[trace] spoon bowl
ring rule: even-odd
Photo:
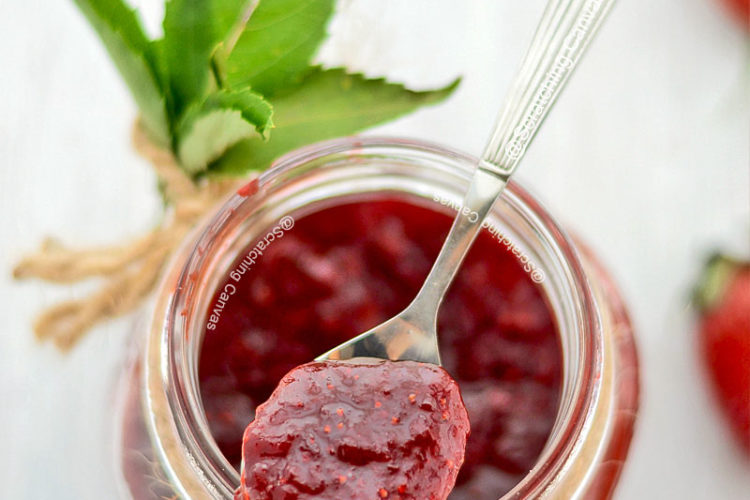
[[[357,336],[316,358],[317,361],[328,360],[344,360],[363,357],[388,359],[393,360],[410,360],[441,365],[440,356],[437,341],[437,332],[435,326],[427,330],[416,320],[412,318],[408,308],[400,314]]]

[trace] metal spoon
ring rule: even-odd
[[[319,356],[316,360],[344,360],[356,357],[371,357],[395,360],[410,360],[440,364],[437,331],[437,312],[446,292],[495,201],[500,195],[536,133],[607,13],[614,0],[549,0],[530,47],[503,106],[493,133],[477,166],[466,196],[444,244],[423,286],[411,304],[398,315]]]

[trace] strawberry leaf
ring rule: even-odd
[[[308,143],[353,133],[408,113],[422,106],[437,103],[451,94],[458,84],[458,80],[441,89],[421,92],[412,91],[399,84],[390,83],[382,79],[367,79],[359,74],[348,74],[342,69],[324,69],[317,67],[295,91],[273,100],[274,110],[274,129],[267,143],[257,137],[247,138],[226,151],[224,155],[210,167],[211,171],[218,174],[241,175],[249,171],[264,169],[276,158],[282,154]]]
[[[76,4],[96,31],[130,90],[140,110],[142,124],[154,141],[162,145],[169,144],[169,130],[164,93],[157,75],[152,45],[145,35],[135,11],[126,6],[122,0],[75,0]]]
[[[261,0],[231,50],[226,61],[219,63],[225,73],[225,81],[228,86],[249,86],[268,97],[280,94],[298,85],[311,70],[309,63],[319,45],[326,36],[326,24],[333,11],[334,0]]]
[[[707,312],[715,307],[721,302],[728,287],[737,271],[741,266],[739,261],[719,253],[715,253],[707,259],[705,264],[698,284],[693,291],[693,302],[701,312]]]
[[[218,44],[227,36],[233,26],[240,22],[250,0],[170,0],[166,5],[164,20],[163,56],[173,95],[174,115],[178,116],[191,103],[202,98],[209,88],[210,80],[211,57]]]
[[[187,172],[195,174],[204,170],[208,164],[220,157],[229,147],[244,139],[255,137],[261,142],[265,140],[267,132],[272,125],[272,107],[258,94],[248,89],[233,91],[222,90],[210,95],[203,103],[189,108],[178,130],[179,134],[177,153],[180,163]]]

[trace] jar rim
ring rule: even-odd
[[[170,298],[166,318],[154,318],[160,326],[160,337],[154,358],[159,368],[152,374],[160,379],[172,422],[168,427],[180,442],[180,451],[198,475],[203,486],[216,498],[232,498],[225,493],[236,473],[219,449],[210,432],[203,412],[197,375],[197,360],[191,358],[185,347],[188,338],[185,317],[186,298],[190,295],[192,275],[206,256],[202,250],[207,239],[215,238],[225,224],[250,197],[244,192],[232,195],[200,230],[192,247],[183,249],[187,254]],[[567,467],[580,443],[580,438],[591,424],[591,418],[599,391],[602,360],[602,328],[597,305],[575,245],[542,205],[516,182],[511,182],[503,196],[513,196],[544,228],[551,239],[549,243],[564,261],[570,282],[575,289],[580,347],[576,377],[577,385],[566,408],[560,400],[555,425],[546,445],[532,470],[502,498],[532,498],[547,489]],[[248,183],[244,190],[254,192],[258,187],[274,182],[295,168],[323,158],[345,153],[354,157],[383,150],[452,160],[456,169],[479,162],[473,156],[429,142],[398,137],[347,137],[322,142],[303,147],[279,158],[270,168]],[[182,474],[168,463],[171,458],[162,446],[158,446],[162,457],[173,476]],[[158,442],[160,438],[158,429],[151,434]],[[150,359],[145,363],[149,371]]]

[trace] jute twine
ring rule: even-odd
[[[91,278],[100,278],[102,285],[88,296],[55,304],[38,314],[33,326],[36,337],[43,341],[51,341],[64,352],[70,349],[96,324],[133,311],[153,289],[168,258],[189,231],[206,212],[246,180],[230,179],[193,181],[179,168],[171,152],[155,147],[150,141],[137,123],[132,134],[134,148],[151,163],[164,188],[164,193],[169,209],[161,224],[147,234],[132,241],[112,246],[82,249],[70,249],[52,239],[46,239],[38,250],[22,259],[13,270],[13,276],[17,279],[37,278],[50,282],[65,284],[75,283]]]

